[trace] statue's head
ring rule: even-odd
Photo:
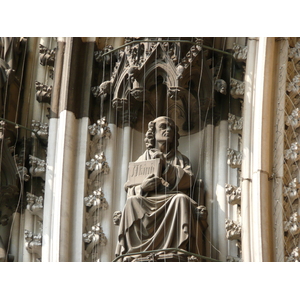
[[[168,128],[167,131],[169,130],[171,132],[167,133],[166,133],[165,137],[169,142],[169,148],[172,149],[176,149],[176,151],[179,144],[179,140],[180,136],[178,132],[179,131],[177,126],[174,121],[170,118],[165,116],[161,116],[149,122],[148,126],[148,130],[145,135],[145,141],[147,150],[148,149],[155,148],[157,133],[157,131],[161,129]]]

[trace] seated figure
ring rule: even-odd
[[[128,182],[124,185],[127,192],[127,200],[120,220],[116,256],[138,252],[172,248],[182,249],[197,254],[201,254],[202,246],[202,233],[205,228],[206,221],[200,223],[200,219],[206,219],[206,210],[204,206],[199,207],[197,203],[189,197],[190,191],[193,185],[194,178],[189,160],[177,150],[179,137],[178,128],[172,119],[163,116],[157,118],[149,123],[145,141],[147,149],[138,159],[137,162],[159,158],[161,166],[161,176],[151,174],[144,179],[141,184],[133,186],[129,186]],[[141,255],[125,256],[124,261],[128,261],[133,260]]]

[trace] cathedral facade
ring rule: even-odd
[[[300,124],[300,86],[299,81],[300,43],[298,38],[228,37],[195,37],[77,38],[15,38],[1,38],[0,49],[0,243],[0,260],[8,262],[116,262],[120,254],[125,259],[127,254],[116,253],[127,197],[128,165],[139,158],[148,148],[145,138],[152,120],[165,116],[175,121],[180,157],[188,157],[193,173],[193,180],[188,187],[188,195],[197,205],[201,227],[196,252],[194,239],[190,241],[190,251],[179,248],[169,252],[165,249],[140,249],[138,261],[241,262],[299,262],[300,209],[299,204],[300,175],[299,170],[298,128]],[[164,240],[173,229],[173,224],[161,235]]]

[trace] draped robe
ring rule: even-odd
[[[196,220],[196,207],[199,205],[187,195],[190,189],[183,191],[178,190],[178,185],[184,183],[184,186],[192,186],[194,178],[190,163],[187,157],[183,155],[178,151],[172,150],[166,156],[167,166],[161,177],[169,183],[168,187],[160,185],[155,192],[142,193],[140,184],[134,187],[129,187],[127,191],[127,199],[120,222],[116,252],[116,256],[137,252],[171,248],[178,248],[195,253],[200,254],[201,250],[202,228],[201,230],[200,222]],[[136,161],[140,161],[152,159],[154,153],[157,149],[148,149]]]

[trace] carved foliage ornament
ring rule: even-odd
[[[46,103],[50,104],[51,102],[51,100],[52,86],[48,86],[41,83],[37,81],[36,82],[36,98],[38,102],[42,103]]]
[[[232,240],[240,239],[241,237],[241,226],[238,222],[231,220],[226,220],[225,223],[226,235],[227,239]]]
[[[227,164],[232,168],[240,168],[242,163],[242,153],[238,151],[228,148],[227,151]]]
[[[47,123],[42,123],[38,121],[32,120],[32,124],[31,124],[33,132],[34,130],[38,136],[42,139],[48,139],[48,135],[49,127]],[[32,137],[36,137],[37,136],[33,133],[32,132]]]
[[[31,155],[29,155],[29,163],[31,166],[29,170],[30,174],[34,177],[40,177],[44,180],[45,180],[46,164],[45,160],[40,159]]]
[[[92,252],[94,248],[98,245],[102,246],[106,245],[107,241],[107,239],[104,233],[100,224],[100,223],[95,224],[97,225],[92,226],[91,230],[86,233],[83,234],[83,239],[86,244],[87,244],[85,254],[86,258],[88,258]]]
[[[39,46],[40,60],[40,64],[44,66],[48,65],[49,66],[54,67],[55,58],[56,50],[56,49],[51,50],[44,46],[40,44]]]
[[[238,204],[239,206],[241,203],[241,187],[237,187],[230,184],[226,184],[225,186],[225,190],[227,198],[228,203],[232,205]]]
[[[231,78],[230,84],[231,88],[230,95],[235,99],[242,99],[244,98],[245,88],[245,82],[244,82]]]
[[[240,134],[242,133],[243,125],[243,119],[242,117],[238,117],[234,115],[229,113],[228,115],[228,119],[229,129],[232,133],[236,133]]]
[[[248,48],[248,46],[243,46],[236,44],[235,43],[232,50],[234,51],[233,56],[236,60],[236,61],[241,62],[245,62],[247,58]]]
[[[41,218],[43,218],[43,198],[44,197],[40,196],[39,197],[28,192],[27,192],[26,196],[27,200],[27,206],[26,208],[34,215],[36,215],[40,217]]]
[[[28,230],[25,230],[24,235],[25,233],[25,242],[26,240],[25,246],[27,251],[32,254],[38,254],[39,256],[41,255],[42,239],[42,235],[40,234],[35,234],[32,232]]]
[[[98,209],[106,210],[108,208],[108,204],[105,198],[101,187],[98,190],[94,191],[92,195],[88,195],[90,196],[84,198],[84,202],[87,207],[89,207],[89,214],[93,215]]]

